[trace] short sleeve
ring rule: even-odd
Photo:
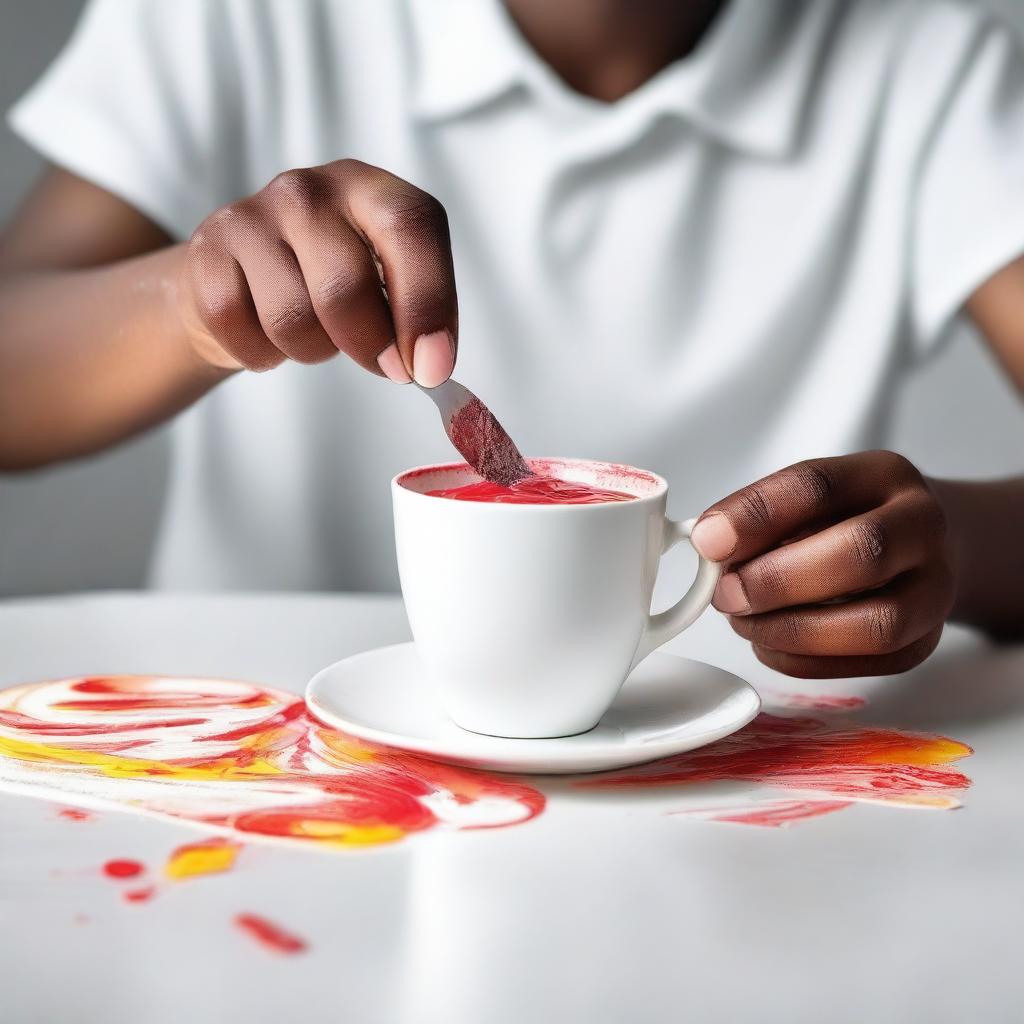
[[[1024,252],[1024,63],[1017,39],[1008,27],[990,21],[981,29],[936,120],[920,166],[911,231],[910,306],[914,339],[919,351],[925,352],[941,339],[971,294],[987,279]]]
[[[232,103],[237,91],[231,69],[230,33],[221,23],[226,15],[219,0],[92,0],[62,53],[9,114],[10,128],[46,159],[114,193],[154,220],[174,237],[186,237],[210,211],[231,198],[223,169],[233,166],[224,149],[231,143]]]

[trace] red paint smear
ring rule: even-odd
[[[133,903],[149,902],[155,894],[156,890],[154,886],[126,890],[122,893],[122,897],[126,902]]]
[[[292,695],[240,682],[162,679],[151,677],[116,677],[109,680],[60,681],[12,690],[7,706],[14,715],[0,726],[0,751],[7,731],[11,744],[0,760],[0,778],[4,759],[55,770],[51,777],[71,781],[77,776],[105,780],[113,793],[120,779],[167,779],[168,789],[155,792],[146,809],[200,823],[233,829],[238,833],[337,845],[364,845],[391,841],[447,823],[459,828],[499,827],[521,823],[541,813],[546,798],[535,788],[476,770],[450,768],[413,755],[363,743],[320,725]],[[144,714],[131,724],[117,719],[105,728],[101,720],[123,709],[123,703],[151,707],[159,723],[183,707],[209,708],[209,717],[196,720],[191,728],[162,734]],[[136,729],[147,734],[139,739],[76,737],[75,703],[63,698],[83,688],[101,699],[87,702],[90,726],[113,731]],[[204,809],[205,798],[217,801],[216,789],[221,789],[225,801],[241,808],[231,812]],[[499,801],[501,807],[475,821],[471,805]],[[38,718],[17,711],[28,694],[42,717]],[[105,699],[112,692],[124,698],[113,708]],[[48,702],[38,695],[49,688],[55,696]],[[57,737],[49,733],[55,722],[63,728]],[[205,794],[195,795],[192,784],[204,786]],[[244,724],[238,725],[239,709],[245,709]],[[266,707],[263,717],[247,710]],[[232,798],[233,789],[245,794],[239,801]],[[461,817],[453,808],[468,809]],[[121,760],[124,748],[134,748]]]
[[[93,814],[83,809],[75,808],[63,808],[58,811],[58,816],[64,819],[80,822],[91,820],[93,818]]]
[[[188,690],[156,689],[150,693],[140,687],[140,682],[152,677],[122,676],[83,679],[70,686],[75,693],[101,694],[113,698],[108,700],[66,701],[52,706],[58,710],[73,711],[122,711],[164,709],[242,708],[259,707],[273,702],[273,698],[260,692],[233,695],[218,689],[211,692]],[[198,718],[194,724],[201,724],[204,720]]]
[[[288,706],[278,713],[260,722],[206,737],[206,739],[216,741],[229,741],[242,739],[272,727],[284,724],[300,717],[305,712],[305,702],[300,699]]]
[[[707,808],[674,812],[682,814],[699,814],[703,820],[776,828],[786,826],[794,822],[833,813],[851,806],[851,801],[801,800],[767,801],[761,805],[748,808],[724,808],[719,811],[714,808]]]
[[[277,953],[293,955],[307,950],[307,943],[302,939],[261,916],[249,913],[240,913],[234,919],[234,923],[247,934],[265,947]]]
[[[605,489],[578,482],[567,481],[555,477],[531,476],[508,486],[491,482],[486,480],[458,487],[427,491],[428,496],[475,502],[507,504],[543,505],[578,505],[630,501],[635,499],[635,495],[621,491]]]
[[[151,710],[162,707],[167,703],[163,696],[159,698],[120,698],[74,701],[68,701],[53,705],[57,710],[68,711],[124,711]],[[181,701],[181,707],[209,706],[209,702],[190,703]],[[192,724],[201,724],[205,719],[195,719]]]
[[[855,800],[914,803],[945,797],[970,786],[969,778],[948,764],[972,753],[970,748],[944,737],[857,725],[849,722],[829,723],[811,718],[789,718],[760,713],[746,728],[709,746],[679,756],[576,783],[580,787],[643,787],[730,781],[754,782],[821,795],[809,801],[835,805],[822,812],[838,810]]]
[[[103,866],[103,872],[109,877],[117,879],[123,879],[136,877],[143,873],[145,869],[144,865],[138,861],[127,859],[114,859],[106,862]]]
[[[39,723],[34,719],[20,713],[0,710],[0,726],[11,728],[29,728],[40,735],[65,735],[72,736],[107,735],[121,732],[136,731],[140,728],[139,723],[103,724],[63,723]],[[182,719],[152,720],[146,722],[146,728],[161,728],[190,726],[203,724],[208,720],[204,718],[184,718]],[[60,706],[60,710],[95,710],[97,706],[108,702],[89,701],[91,702],[67,702]],[[112,710],[109,708],[100,708],[100,710]]]

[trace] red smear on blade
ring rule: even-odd
[[[455,447],[475,471],[488,480],[507,485],[530,476],[531,472],[510,437],[487,407],[475,397],[456,410],[450,424],[450,437]]]

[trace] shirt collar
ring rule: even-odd
[[[518,89],[546,101],[590,107],[608,118],[644,122],[676,115],[722,143],[740,151],[775,159],[788,155],[796,144],[818,66],[839,6],[838,0],[730,0],[693,54],[669,67],[620,102],[605,108],[570,91],[547,67],[518,32],[500,0],[409,0],[417,61],[413,113],[422,120],[441,121],[456,118]]]

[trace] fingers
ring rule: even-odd
[[[939,566],[929,571],[914,572],[900,577],[885,587],[858,598],[841,603],[790,608],[756,615],[732,616],[730,621],[734,630],[757,647],[790,654],[828,658],[891,655],[918,641],[947,617],[952,589],[947,567]]]
[[[435,198],[387,172],[355,161],[342,161],[327,168],[343,180],[349,221],[367,240],[381,266],[398,349],[407,370],[424,387],[434,387],[446,380],[454,367],[457,333],[457,301],[447,217],[443,207]]]
[[[211,360],[230,368],[244,367],[256,371],[263,371],[278,365],[285,358],[265,334],[243,269],[235,258],[221,245],[219,234],[208,229],[196,233],[189,247],[187,267],[199,330],[210,340]]]
[[[844,457],[811,460],[791,466],[738,491],[708,509],[694,528],[692,540],[701,554],[714,561],[743,562],[797,536],[846,517],[865,512],[884,502],[916,469],[902,457],[888,452],[866,452]]]
[[[754,651],[759,660],[768,667],[790,676],[809,679],[844,678],[896,674],[910,670],[925,660],[935,649],[941,636],[943,627],[941,622],[922,637],[898,651],[884,655],[858,655],[826,657],[795,654],[754,645]]]
[[[890,500],[878,508],[829,527],[816,534],[761,554],[742,564],[721,578],[713,603],[718,610],[735,615],[756,614],[797,605],[805,605],[833,599],[880,586],[925,561],[943,539],[944,526],[939,508],[922,494],[913,493]]]
[[[457,304],[447,220],[443,207],[429,194],[378,168],[346,159],[323,167],[286,170],[256,195],[227,206],[206,219],[189,242],[184,326],[202,357],[221,366],[266,369],[288,358],[305,363],[320,362],[341,350],[366,369],[404,384],[414,377],[422,386],[435,387],[448,379],[454,366],[457,329]]]
[[[266,233],[262,238],[253,238],[248,245],[238,248],[233,254],[245,274],[255,311],[264,335],[283,357],[307,364],[322,362],[336,354],[337,349],[317,315],[295,253],[284,240]]]
[[[293,198],[291,215],[282,222],[282,231],[296,259],[300,286],[307,296],[307,305],[329,342],[330,352],[342,351],[365,369],[378,374],[382,368],[377,359],[393,342],[394,331],[387,303],[372,255],[364,242],[335,210],[320,203],[299,201]],[[277,185],[278,189],[298,187],[294,185]],[[284,174],[274,181],[290,180]]]

